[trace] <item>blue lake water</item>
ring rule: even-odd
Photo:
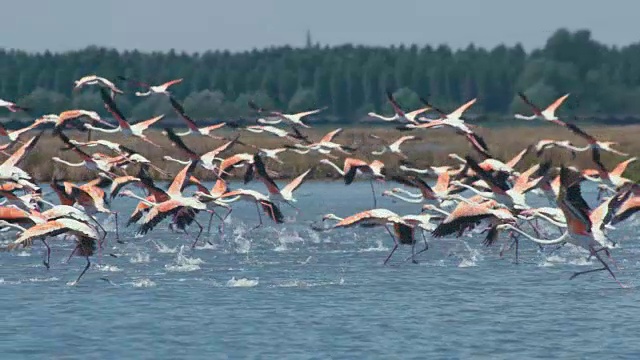
[[[638,222],[633,218],[609,233],[621,245],[611,253],[618,263],[617,275],[629,288],[623,289],[602,271],[569,280],[571,273],[599,266],[596,262],[586,260],[586,252],[567,246],[548,256],[531,243],[522,241],[519,265],[514,263],[513,251],[499,255],[500,246],[483,247],[480,235],[430,240],[430,250],[422,254],[417,265],[402,261],[410,254],[410,247],[399,248],[388,267],[381,264],[393,245],[384,229],[347,229],[316,233],[309,225],[330,211],[343,217],[372,207],[369,183],[305,183],[297,195],[300,215],[284,205],[288,223],[278,226],[266,222],[264,227],[251,231],[257,221],[255,206],[249,203],[235,204],[222,240],[217,233],[204,237],[214,244],[202,243],[192,251],[190,236],[169,232],[166,220],[145,237],[134,237],[135,226],[120,230],[126,245],[110,241],[101,258],[93,256],[93,265],[77,286],[70,286],[85,265],[82,257],[63,263],[73,247],[71,241],[52,239],[52,267],[48,272],[42,264],[44,247],[36,242],[32,248],[0,254],[0,302],[5,306],[0,324],[0,352],[2,359],[25,358],[200,358],[207,359],[268,358],[307,359],[342,358],[416,358],[640,358],[640,312]],[[402,214],[417,213],[420,205],[396,203],[387,198],[379,198],[379,205]],[[117,198],[114,208],[121,213],[122,225],[135,204],[130,199]],[[12,233],[3,233],[3,244],[13,239]],[[208,215],[200,215],[201,222],[207,223]],[[587,194],[593,205],[593,192]]]

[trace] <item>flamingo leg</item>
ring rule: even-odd
[[[207,234],[210,234],[210,230],[211,228],[212,222],[214,215],[218,215],[215,213],[216,212],[212,210],[210,216],[210,217],[207,228]]]
[[[259,204],[257,201],[255,202],[258,215],[259,219],[259,224],[251,230],[254,230],[262,226],[263,224],[262,220],[261,211],[259,205]]]
[[[519,260],[518,256],[519,244],[518,237],[512,230],[509,234],[511,239],[513,240],[507,247],[506,249],[507,251],[511,249],[511,248],[515,243],[515,255],[516,259],[515,262],[517,265]],[[502,257],[504,251],[504,247],[500,252],[500,256]]]
[[[43,263],[47,269],[48,271],[50,267],[50,259],[51,249],[46,240],[42,239],[43,244],[46,246],[47,250],[46,257]]]
[[[193,248],[191,249],[195,248],[197,242],[199,238],[202,233],[204,228],[203,227],[194,217],[193,222],[199,227],[199,231],[191,247]]]
[[[222,223],[223,220],[224,219],[213,210],[208,210],[211,214],[208,224],[207,229],[207,233],[209,236],[212,223],[212,220],[214,215],[220,219]],[[209,240],[207,240],[207,243],[211,245],[213,245],[213,243]]]
[[[222,218],[221,223],[219,226],[219,229],[221,240],[224,239],[224,224],[226,220],[231,213],[233,209],[230,207],[228,207],[227,210],[228,210],[224,217]]]
[[[411,255],[413,256],[408,257],[404,260],[405,262],[409,260],[410,259],[415,259],[415,255],[416,256],[428,250],[429,246],[425,235],[424,229],[420,229],[424,241],[425,247],[421,250],[419,251],[414,254]]]
[[[392,256],[396,250],[398,246],[398,243],[395,237],[388,227],[389,226],[385,225],[385,228],[391,237],[394,243],[394,246],[392,250],[385,260],[383,264],[384,265],[386,265],[389,260]]]
[[[277,221],[273,207],[271,204],[267,204],[267,205],[269,208],[270,215],[273,221],[277,223]]]
[[[622,287],[624,287],[624,285],[618,281],[615,275],[610,268],[608,264],[602,259],[598,253],[598,251],[603,250],[601,249],[597,251],[596,251],[592,248],[590,249],[591,255],[595,256],[602,264],[604,266],[601,268],[593,269],[574,273],[570,278],[570,280],[571,280],[580,275],[594,272],[603,271],[608,271],[609,273],[616,282]]]
[[[86,256],[87,263],[85,267],[75,282],[77,284],[81,278],[89,268],[91,264],[89,257],[90,256]]]
[[[559,245],[549,252],[547,255],[548,256],[555,252],[556,251],[562,248],[567,243],[560,245]]]
[[[373,207],[376,208],[377,206],[377,201],[375,192],[373,183],[373,179],[370,179],[370,185],[373,197],[373,201],[374,203]]]
[[[412,254],[411,255],[412,263],[416,264],[418,263],[415,259],[416,254],[415,250],[415,246],[417,242],[415,238],[414,238],[412,242],[412,246],[411,250]]]
[[[67,257],[66,263],[70,263],[69,262],[72,257],[76,252],[78,249],[78,245],[76,245],[76,246],[72,251],[68,258]]]
[[[116,237],[116,242],[118,243],[122,243],[120,239],[119,233],[118,218],[118,212],[113,212],[115,219]]]
[[[106,239],[107,233],[106,229],[104,229],[104,228],[94,216],[90,215],[89,216],[96,225],[100,228],[103,233],[103,236],[99,243],[99,249],[101,249],[103,245],[104,240]]]
[[[416,253],[417,256],[423,252],[427,251],[429,249],[429,245],[426,238],[425,233],[423,229],[421,229],[421,233],[424,241],[425,247],[421,250]]]

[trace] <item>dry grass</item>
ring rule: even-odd
[[[505,161],[527,146],[543,139],[569,140],[580,147],[586,143],[563,128],[551,126],[538,126],[540,127],[489,128],[478,128],[478,133],[484,137],[495,157]],[[462,156],[471,152],[469,145],[463,137],[455,135],[451,130],[439,129],[440,130],[415,131],[411,133],[421,137],[422,141],[406,143],[403,148],[413,162],[419,167],[433,165],[456,164],[456,160],[449,159],[448,154],[457,153]],[[39,181],[48,181],[55,172],[61,177],[70,180],[88,180],[94,175],[84,168],[72,168],[53,162],[50,157],[58,156],[66,160],[74,162],[80,161],[79,157],[71,151],[61,151],[62,144],[59,138],[51,136],[49,130],[41,139],[34,150],[26,159],[22,166]],[[168,162],[162,159],[165,154],[178,158],[183,158],[159,130],[150,130],[148,136],[155,142],[163,146],[159,149],[133,138],[126,139],[118,135],[98,134],[93,136],[119,142],[139,152],[161,168],[175,174],[180,168],[178,164]],[[373,160],[372,150],[378,149],[380,142],[369,137],[369,134],[375,134],[391,141],[408,133],[389,128],[360,126],[347,129],[335,140],[340,143],[357,147],[356,157]],[[640,143],[637,138],[640,133],[640,126],[621,126],[619,127],[586,127],[586,131],[603,140],[613,140],[619,143],[617,148],[634,156],[640,152]],[[319,162],[323,157],[316,155],[303,155],[287,152],[280,156],[285,162],[285,166],[269,161],[269,167],[283,178],[291,178]],[[266,134],[254,134],[242,130],[241,141],[263,148],[274,148],[282,146],[288,141]],[[547,154],[557,163],[564,162],[583,168],[592,167],[589,153],[578,154],[576,160],[571,160],[567,153],[562,151],[552,151]],[[221,144],[218,140],[191,135],[185,138],[186,144],[200,154],[212,149]],[[384,161],[391,174],[397,167],[399,158],[392,154],[385,154],[379,158]],[[315,178],[336,177],[335,172],[323,165],[315,173]],[[307,131],[311,139],[318,139],[332,128],[314,128]],[[617,155],[603,154],[603,160],[609,168],[623,159]],[[631,165],[626,175],[635,179],[640,178],[640,167]],[[229,154],[243,151],[256,152],[254,148],[237,145]],[[195,175],[205,180],[212,179],[212,175],[200,168]],[[523,167],[537,161],[535,154],[530,154],[525,157]],[[85,134],[69,132],[69,137],[80,140],[87,139]],[[99,151],[111,155],[106,148],[84,148],[88,152]],[[233,137],[233,132],[223,133],[224,136]],[[155,177],[162,178],[159,173],[154,173]],[[341,166],[341,159],[335,161]]]

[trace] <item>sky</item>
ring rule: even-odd
[[[550,34],[562,26],[571,30],[590,29],[594,39],[612,45],[627,45],[640,40],[640,22],[636,20],[640,9],[640,2],[635,0],[602,1],[598,0],[538,0],[534,1],[498,0],[242,0],[23,0],[4,3],[0,25],[0,47],[20,49],[33,52],[48,50],[55,51],[76,50],[91,45],[146,51],[175,49],[179,51],[200,52],[211,50],[241,51],[281,45],[304,46],[306,30],[311,32],[313,41],[325,45],[337,45],[346,43],[387,46],[393,44],[447,44],[454,48],[466,47],[471,43],[485,48],[502,44],[513,45],[519,42],[528,50],[543,46]]]

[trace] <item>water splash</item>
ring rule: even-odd
[[[138,288],[144,288],[155,287],[156,285],[157,284],[153,281],[147,278],[143,278],[135,280],[131,283],[133,287]]]
[[[242,278],[237,279],[233,276],[231,279],[227,281],[226,286],[229,287],[254,287],[258,285],[260,280],[256,279],[252,279]]]
[[[134,256],[130,258],[130,263],[134,264],[145,263],[149,263],[150,261],[150,255],[146,253],[137,252]]]
[[[188,272],[197,270],[201,269],[199,265],[205,262],[198,258],[192,258],[185,255],[184,254],[185,245],[181,245],[179,251],[173,264],[168,264],[164,266],[168,271],[179,272]]]
[[[474,267],[477,266],[477,262],[482,259],[482,256],[479,250],[471,248],[467,243],[463,241],[463,243],[468,253],[468,255],[464,256],[461,261],[458,265],[459,269],[460,268]]]
[[[374,247],[365,248],[358,251],[359,252],[375,252],[388,251],[391,249],[383,245],[383,241],[381,239],[377,239],[376,242],[376,246]]]
[[[118,272],[122,271],[121,269],[114,265],[100,264],[96,264],[95,267],[97,270],[105,272]]]
[[[158,253],[176,253],[178,248],[176,247],[171,248],[159,241],[152,241],[153,243],[156,247]]]

